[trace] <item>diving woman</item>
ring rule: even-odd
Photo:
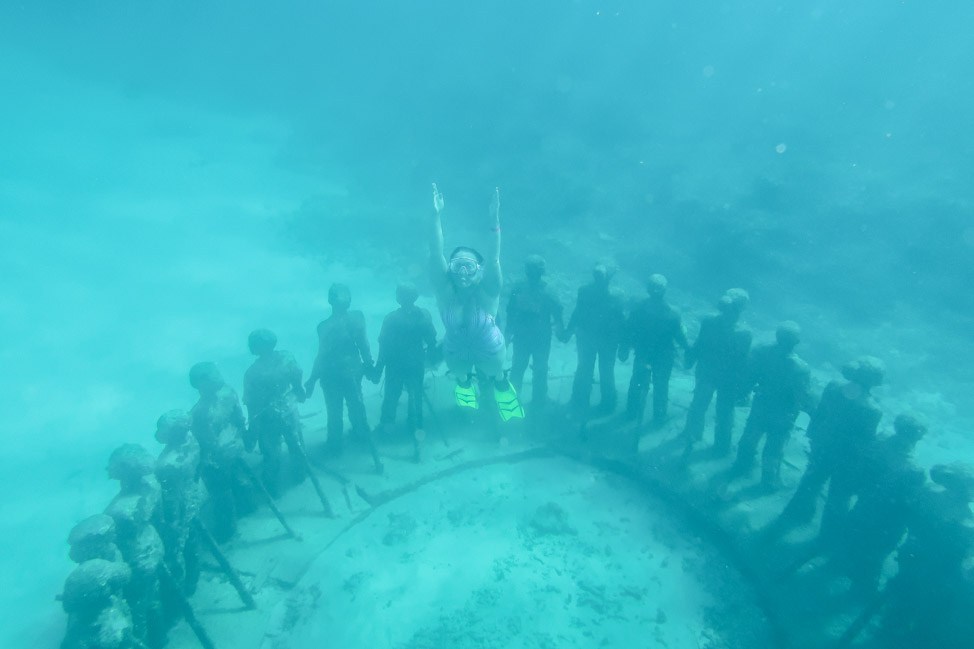
[[[441,214],[445,205],[443,196],[433,183],[433,210],[430,245],[430,274],[444,328],[443,355],[449,370],[456,378],[455,397],[458,405],[475,409],[479,407],[476,390],[472,381],[474,373],[493,384],[495,398],[502,420],[525,416],[514,389],[504,374],[505,344],[503,335],[496,323],[502,280],[499,256],[501,230],[499,220],[499,189],[495,189],[490,208],[490,246],[485,255],[470,247],[462,246],[455,248],[447,259],[444,253]]]

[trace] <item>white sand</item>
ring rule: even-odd
[[[316,600],[287,621],[295,626],[289,634],[281,633],[275,647],[312,647],[327,644],[348,648],[650,646],[649,638],[663,647],[695,647],[697,639],[708,632],[703,608],[715,604],[704,583],[708,563],[720,560],[673,522],[671,512],[625,481],[565,460],[534,460],[521,463],[492,465],[440,480],[381,507],[322,553],[296,588],[316,592]]]

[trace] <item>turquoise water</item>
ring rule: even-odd
[[[969,335],[974,322],[974,132],[969,126],[974,96],[970,43],[974,6],[963,2],[554,2],[92,2],[0,3],[0,355],[5,451],[0,463],[5,581],[3,647],[52,647],[63,631],[63,615],[54,599],[69,568],[64,539],[74,521],[101,508],[113,492],[102,471],[108,452],[123,441],[149,441],[157,414],[193,399],[184,372],[197,359],[215,359],[229,376],[240,376],[250,361],[243,340],[255,326],[269,326],[304,364],[313,356],[312,326],[327,309],[324,290],[338,274],[353,287],[375,335],[396,277],[422,278],[430,181],[448,195],[450,239],[478,241],[491,188],[503,188],[504,266],[515,276],[525,253],[545,251],[555,284],[569,296],[595,259],[612,258],[621,268],[619,284],[634,293],[647,273],[665,272],[678,302],[702,310],[725,288],[739,284],[751,290],[754,328],[767,331],[781,318],[798,319],[807,331],[804,355],[823,377],[851,356],[869,352],[887,360],[890,378],[880,394],[891,411],[918,410],[934,431],[917,452],[924,465],[968,454],[974,360]]]

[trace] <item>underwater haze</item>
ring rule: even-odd
[[[889,367],[882,402],[922,414],[932,430],[917,452],[921,465],[971,456],[974,415],[974,146],[973,3],[944,0],[661,2],[645,0],[322,1],[0,2],[0,354],[4,452],[0,461],[2,564],[0,647],[54,647],[64,634],[65,616],[56,597],[71,569],[65,538],[75,521],[102,510],[116,489],[104,474],[109,452],[125,441],[153,447],[158,414],[196,400],[185,376],[196,361],[214,360],[235,388],[249,363],[247,332],[269,326],[307,371],[315,350],[314,325],[328,313],[327,288],[334,280],[350,284],[374,340],[398,279],[414,279],[428,300],[426,231],[432,181],[446,194],[448,242],[483,243],[490,192],[501,187],[504,271],[515,278],[527,253],[545,253],[551,280],[568,302],[597,259],[617,263],[619,285],[634,296],[649,273],[665,273],[675,302],[703,313],[728,286],[745,286],[751,293],[750,323],[765,337],[779,320],[794,319],[804,327],[803,357],[823,376],[861,353],[879,356]]]

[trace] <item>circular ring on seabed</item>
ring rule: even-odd
[[[695,646],[742,646],[740,634],[746,633],[749,647],[787,647],[789,643],[771,600],[729,534],[666,486],[625,463],[603,458],[583,457],[565,450],[545,447],[458,464],[392,490],[372,495],[364,493],[372,507],[356,516],[320,550],[306,568],[292,593],[281,602],[261,647],[297,649],[319,645],[408,647],[457,646],[458,638],[489,632],[489,643],[472,646],[503,646],[504,633],[532,633],[534,607],[548,629],[563,623],[568,632],[591,639],[592,628],[609,640],[612,633],[640,633],[673,643],[666,626],[668,617],[707,627],[713,638],[694,629]],[[450,478],[470,473],[477,484],[465,502],[457,489],[443,492],[443,499],[418,499],[400,512],[389,506],[427,487],[448,489]],[[475,473],[478,468],[543,461],[550,471],[521,472],[513,479],[527,483],[523,494],[500,472]],[[627,489],[633,496],[648,496],[665,506],[665,512],[639,510],[646,500],[625,499]],[[697,613],[672,614],[682,596]],[[567,469],[562,476],[579,483],[573,486],[551,479],[559,468]],[[479,525],[492,516],[503,517],[493,528]],[[726,628],[713,630],[714,620],[731,620]],[[489,544],[491,552],[477,553],[479,543]],[[620,553],[608,546],[621,544],[632,546]],[[424,521],[422,507],[436,505]],[[656,548],[647,538],[664,536]],[[449,591],[446,601],[429,598]],[[658,584],[660,599],[654,599],[653,583]],[[372,516],[385,510],[388,521]],[[376,629],[386,628],[384,637],[375,636]],[[593,503],[601,510],[589,517]],[[329,550],[342,550],[331,559]],[[669,561],[683,555],[682,563]]]

